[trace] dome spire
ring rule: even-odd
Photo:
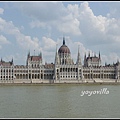
[[[63,37],[63,45],[65,45],[65,37]]]
[[[61,54],[66,53],[70,54],[70,50],[69,49],[65,44],[65,37],[63,37],[63,43],[61,47],[59,48],[58,53],[60,54],[63,53]]]

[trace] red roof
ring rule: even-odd
[[[11,66],[13,64],[11,62],[7,62],[3,61],[1,62],[0,60],[0,65],[5,66]]]
[[[45,63],[45,68],[54,68],[54,64],[53,63],[49,64],[50,63]]]
[[[99,58],[97,57],[87,57],[87,61],[90,60],[93,62],[98,62],[99,60]]]
[[[39,56],[30,56],[31,61],[39,61],[43,59]]]

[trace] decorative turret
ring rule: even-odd
[[[94,55],[90,57],[90,53],[89,51],[87,59],[85,54],[84,62],[84,66],[101,66],[101,62],[100,53],[99,51],[99,56],[97,57],[95,52]]]
[[[40,67],[42,64],[42,53],[40,51],[40,54],[36,55],[35,54],[35,49],[34,51],[34,55],[32,56],[30,56],[30,51],[28,54],[27,58],[26,65],[30,67]]]

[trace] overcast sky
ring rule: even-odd
[[[114,62],[115,64],[117,60],[120,60],[120,2],[97,2],[99,1],[93,2],[61,2],[36,2],[0,2],[0,56],[4,61],[9,61],[13,58],[15,65],[25,65],[28,52],[30,50],[31,55],[37,55],[42,52],[43,59],[43,63],[45,62],[50,63],[54,62],[56,46],[57,43],[57,50],[62,45],[63,35],[66,40],[66,45],[70,48],[71,56],[75,63],[77,58],[78,46],[80,46],[80,52],[82,61],[83,63],[84,54],[88,55],[89,50],[92,57],[94,54],[98,55],[100,50],[102,62],[103,66],[106,62],[111,64]]]

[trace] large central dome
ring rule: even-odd
[[[63,45],[59,48],[58,53],[69,53],[70,55],[70,50],[69,49],[65,44],[65,39],[63,37]]]

